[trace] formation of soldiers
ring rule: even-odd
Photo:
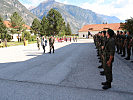
[[[109,29],[107,31],[103,31],[98,33],[99,34],[94,35],[94,42],[97,50],[97,54],[99,61],[100,64],[101,62],[101,65],[97,67],[99,68],[103,68],[104,70],[100,72],[100,75],[105,75],[106,79],[106,81],[101,83],[103,86],[102,88],[104,89],[108,89],[111,88],[111,84],[113,80],[112,73],[112,65],[114,61],[115,49],[115,47],[117,51],[115,51],[119,54],[123,54],[121,56],[123,57],[128,56],[124,59],[129,60],[130,60],[131,52],[131,46],[132,48],[132,54],[133,52],[133,38],[131,36],[129,31],[125,32],[119,31],[118,30],[116,35],[113,30]]]
[[[132,57],[133,55],[133,37],[131,36],[131,32],[129,31],[125,32],[127,31],[121,32],[123,31],[117,31],[116,40],[116,47],[117,51],[115,51],[119,54],[121,54],[121,57],[127,57],[124,59],[129,60],[130,60],[131,56],[131,50],[132,52]],[[131,62],[133,62],[132,60]]]

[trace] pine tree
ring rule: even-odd
[[[67,23],[66,31],[66,35],[71,35],[72,34],[70,25],[71,24]]]
[[[22,17],[16,12],[15,11],[11,17],[10,16],[12,27],[18,29],[20,32],[23,28],[24,23],[25,24]]]
[[[35,33],[35,35],[38,34],[40,35],[41,26],[40,21],[36,18],[35,18],[32,23],[31,29],[32,33]]]
[[[51,36],[52,35],[58,35],[64,22],[64,19],[63,19],[61,14],[57,11],[55,9],[51,9],[48,13],[47,18],[49,22],[48,28],[49,26],[48,31]]]
[[[62,36],[66,35],[66,27],[65,22],[64,22],[59,33],[59,36],[63,37]]]
[[[7,29],[3,22],[3,19],[0,15],[0,39],[3,39],[7,37]]]
[[[24,31],[25,30],[23,24],[24,26],[24,22],[22,17],[16,12],[14,12],[12,16],[11,14],[10,20],[11,18],[11,23],[13,28],[16,29],[16,30],[18,34],[18,42],[20,42],[19,34],[23,32],[21,31]]]
[[[39,33],[43,36],[44,35],[48,35],[48,21],[46,17],[44,16],[41,22],[41,31],[40,29],[41,33]]]

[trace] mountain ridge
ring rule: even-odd
[[[32,22],[34,18],[38,18],[33,14],[23,5],[17,0],[0,0],[0,14],[3,18],[5,20],[9,20],[11,15],[15,12],[18,12],[21,17],[22,15],[22,17],[27,25],[31,25]]]
[[[118,23],[122,21],[118,18],[113,16],[108,16],[100,14],[98,14],[92,11],[93,10],[85,9],[75,6],[71,5],[69,5],[57,2],[54,0],[48,0],[46,1],[45,1],[41,3],[35,8],[31,10],[30,11],[34,14],[41,19],[42,19],[42,17],[47,15],[48,11],[52,8],[58,10],[62,15],[65,21],[65,22],[69,22],[72,29],[73,34],[74,33],[77,33],[80,28],[84,25],[89,24],[102,24],[103,22],[112,23]]]

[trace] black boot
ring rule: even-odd
[[[131,59],[128,57],[124,59],[129,60]]]
[[[103,61],[99,60],[99,64],[100,63]]]
[[[104,76],[105,74],[103,70],[102,72],[101,70],[100,75]]]
[[[107,82],[102,82],[101,85],[107,85]]]
[[[103,68],[102,65],[100,66],[97,67],[99,68]]]
[[[108,83],[107,81],[106,85],[103,86],[102,89],[106,90],[110,88],[111,88],[111,83]]]
[[[125,57],[125,55],[121,55],[121,57]]]

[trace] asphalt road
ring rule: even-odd
[[[42,51],[37,51],[35,45],[29,45],[29,47],[20,46],[16,51],[16,53],[12,51],[14,51],[14,47],[9,48],[5,48],[2,53],[0,49],[0,53],[2,56],[0,64],[0,100],[133,100],[133,71],[130,65],[126,62],[124,62],[116,53],[115,60],[113,67],[113,74],[114,80],[113,78],[112,88],[108,90],[102,90],[101,82],[105,81],[105,77],[99,75],[100,70],[97,68],[99,65],[98,61],[95,47],[92,40],[87,40],[79,40],[78,43],[56,43],[55,47],[56,46],[60,46],[56,50],[54,54],[48,54],[50,53],[43,54]],[[6,50],[13,53],[9,56],[7,55]],[[7,60],[3,60],[4,56],[8,56]],[[21,62],[21,56],[23,60]],[[17,60],[17,56],[18,58],[20,60]],[[14,59],[13,57],[14,54]]]

